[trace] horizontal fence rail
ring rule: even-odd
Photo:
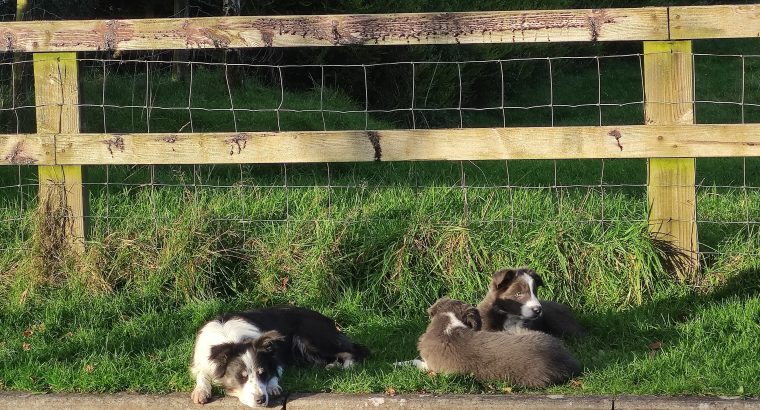
[[[670,39],[694,39],[741,38],[760,37],[760,5],[695,6],[682,6],[670,7],[669,17]]]
[[[467,44],[474,43],[519,43],[585,41],[663,40],[668,38],[667,8],[653,8],[589,9],[567,10],[424,13],[362,15],[277,16],[269,17],[223,17],[111,20],[14,22],[0,25],[4,51],[37,52],[217,48],[371,45]]]
[[[189,18],[13,22],[0,24],[1,50],[13,52],[43,52],[220,48],[383,45],[513,43],[604,41],[633,41],[754,37],[760,36],[760,5],[739,6],[701,6],[561,10],[351,15],[211,17]]]
[[[485,128],[357,131],[295,131],[273,132],[97,134],[60,134],[0,135],[0,165],[190,164],[289,163],[435,160],[563,159],[719,157],[760,156],[760,124],[710,125],[656,125]]]

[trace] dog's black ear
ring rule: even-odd
[[[286,338],[281,334],[274,330],[263,333],[259,336],[253,343],[254,348],[258,351],[263,352],[273,352],[276,348],[276,343],[284,340]]]
[[[493,274],[492,279],[490,286],[490,290],[502,290],[507,288],[517,275],[517,270],[513,269],[503,269],[498,271]]]
[[[427,309],[427,313],[430,318],[431,318],[437,314],[441,308],[441,306],[445,304],[450,301],[450,299],[445,297],[439,299],[432,305]]]
[[[463,323],[472,329],[476,331],[481,330],[482,323],[481,318],[479,312],[476,308],[469,308],[466,312],[463,319]]]
[[[209,360],[217,364],[216,368],[222,371],[226,368],[228,362],[238,353],[239,347],[237,343],[225,343],[213,346],[212,346],[210,350]]]
[[[544,283],[541,277],[534,270],[530,269],[526,269],[526,272],[533,280],[536,288],[540,287],[544,285]]]

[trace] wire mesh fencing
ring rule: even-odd
[[[646,159],[532,160],[434,162],[149,166],[89,166],[87,171],[89,242],[114,255],[127,246],[165,254],[205,237],[208,269],[221,269],[210,261],[214,258],[239,261],[222,265],[229,272],[245,269],[273,272],[272,289],[283,286],[283,272],[301,269],[307,264],[335,264],[357,273],[375,268],[395,273],[406,269],[481,270],[504,264],[534,264],[554,270],[614,269],[615,263],[595,266],[593,261],[604,244],[618,243],[611,252],[623,252],[631,233],[647,223],[647,180]],[[171,61],[168,53],[125,54],[116,59],[90,53],[80,58],[81,132],[123,133],[170,132],[423,129],[489,127],[641,124],[644,117],[643,54],[498,59],[471,61],[411,61],[365,64],[288,64],[228,63],[203,55],[192,61]],[[727,258],[757,258],[760,217],[760,162],[755,158],[698,159],[697,164],[697,216],[702,261],[709,267]],[[694,54],[694,105],[697,123],[757,123],[760,119],[760,55]],[[35,167],[5,166],[0,168],[1,225],[0,250],[9,255],[27,250],[32,235],[37,185]],[[33,132],[35,107],[29,59],[0,63],[1,90],[0,125],[5,133]],[[273,251],[290,253],[266,259]],[[430,252],[424,263],[413,259]]]

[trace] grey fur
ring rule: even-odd
[[[578,362],[558,339],[548,334],[527,329],[519,328],[503,332],[489,332],[479,331],[480,321],[478,310],[472,306],[460,301],[441,298],[428,310],[431,320],[426,331],[419,339],[418,348],[421,356],[430,371],[445,373],[470,374],[480,380],[504,380],[516,385],[535,388],[540,388],[565,381],[579,373],[581,369]],[[465,326],[452,327],[452,314]]]
[[[523,274],[530,275],[539,285],[542,279],[530,268],[518,268],[516,269],[503,269],[494,273],[487,294],[477,307],[482,319],[484,330],[493,331],[509,330],[515,327],[522,327],[545,332],[558,337],[579,337],[585,333],[583,326],[579,323],[568,306],[554,301],[540,300],[543,312],[537,319],[527,320],[519,316],[519,312],[506,303],[510,297],[510,288],[517,279]]]

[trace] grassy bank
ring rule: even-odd
[[[89,169],[92,241],[81,258],[51,253],[38,233],[33,169],[0,167],[0,338],[0,389],[47,391],[190,391],[187,367],[195,330],[213,314],[287,302],[308,306],[334,317],[348,334],[371,347],[375,355],[367,364],[345,372],[314,369],[289,369],[282,384],[294,391],[381,392],[509,392],[507,384],[480,384],[467,377],[432,376],[409,369],[392,369],[390,363],[415,357],[415,341],[426,325],[425,310],[438,296],[447,295],[475,303],[482,296],[493,269],[527,264],[541,273],[548,284],[541,295],[571,304],[589,330],[589,336],[569,345],[585,366],[583,377],[549,392],[594,394],[607,393],[760,395],[756,354],[760,346],[760,233],[754,223],[760,219],[760,160],[740,159],[698,160],[698,215],[705,270],[680,282],[669,267],[675,254],[646,234],[646,162],[637,160],[583,161],[497,161],[466,163],[337,164],[174,167],[93,167]],[[193,107],[215,108],[220,111],[100,108],[103,79],[94,69],[86,73],[85,94],[84,130],[95,131],[111,131],[229,130],[234,120],[240,130],[302,129],[391,128],[406,120],[389,115],[339,114],[297,113],[225,112],[231,98],[219,70],[194,71]],[[236,108],[290,107],[299,111],[324,105],[343,111],[362,109],[339,88],[290,90],[285,93],[251,77],[231,97]],[[566,86],[553,89],[556,103],[572,104],[597,101],[596,67],[576,65],[555,68]],[[734,95],[734,62],[718,61],[698,71],[698,98],[722,101]],[[107,104],[126,105],[143,104],[145,78],[116,70],[106,76]],[[159,69],[151,80],[151,102],[156,107],[186,107],[189,89]],[[611,67],[603,91],[625,103],[641,95],[638,67]],[[515,78],[511,105],[528,105],[545,97],[536,80]],[[598,124],[597,107],[556,110],[555,124]],[[697,106],[700,122],[737,122],[736,107]],[[603,122],[640,123],[641,106],[605,107]],[[548,110],[529,110],[510,114],[509,124],[545,124],[552,118]],[[499,125],[505,120],[501,111],[463,115],[464,126]],[[438,113],[425,117],[430,125],[459,125],[460,118]],[[747,102],[760,97],[760,78],[753,73],[747,77]],[[749,109],[745,121],[759,121]]]

